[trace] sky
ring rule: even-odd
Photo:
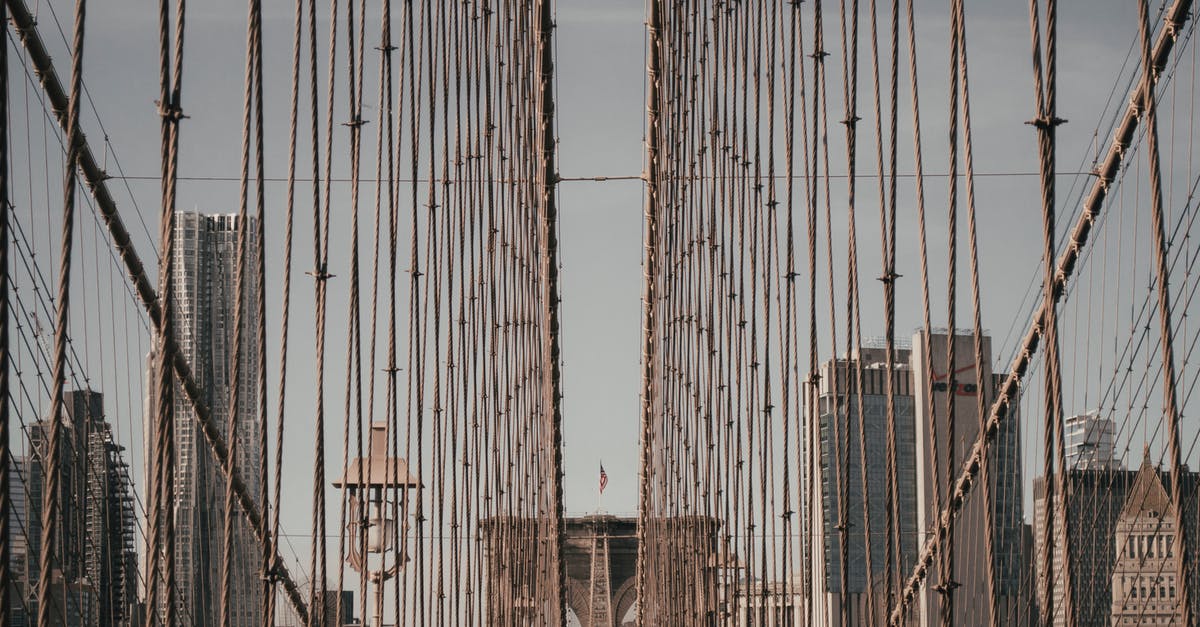
[[[603,510],[631,516],[636,511],[644,186],[637,179],[562,182],[559,189],[561,226],[565,505],[571,515]],[[1027,327],[1029,286],[1037,287],[1041,240],[1035,133],[1025,122],[1035,116],[1026,3],[967,2],[971,78],[985,327],[993,334],[997,363],[1007,363],[1014,343]],[[564,177],[637,177],[643,169],[645,5],[631,0],[559,0],[557,7],[557,99],[560,173]],[[141,0],[112,0],[94,5],[88,26],[84,78],[93,107],[84,111],[84,126],[94,147],[107,142],[104,158],[126,222],[144,259],[153,267],[151,240],[158,227],[157,15]],[[189,4],[183,96],[185,114],[180,169],[179,208],[216,212],[236,211],[245,12],[242,2],[215,0]],[[1125,64],[1136,33],[1136,6],[1131,2],[1072,0],[1061,2],[1059,114],[1070,121],[1059,130],[1060,186],[1079,190],[1114,109],[1123,105],[1131,67]],[[97,284],[84,280],[82,302],[116,302],[110,321],[125,315],[124,330],[110,333],[96,320],[91,352],[83,360],[109,396],[128,450],[140,468],[141,366],[146,346],[144,333],[127,320],[137,309],[110,276]],[[948,2],[917,2],[922,108],[927,173],[946,173]],[[291,23],[290,2],[265,3],[267,177],[285,174]],[[921,323],[912,180],[901,179],[900,227],[898,328],[902,337]],[[288,494],[308,494],[311,471],[311,418],[305,411],[309,389],[296,384],[291,391],[285,472]],[[307,256],[300,255],[294,277],[294,344],[293,381],[310,381],[312,308]],[[69,30],[71,2],[44,0],[38,3],[40,28],[53,52],[60,76],[66,77],[68,55],[58,27]],[[285,506],[283,525],[297,555],[307,563],[308,500],[299,495]],[[341,338],[332,339],[329,407],[341,408]],[[911,123],[901,111],[901,172],[911,172]],[[280,220],[284,185],[274,182],[267,187],[269,222]],[[944,203],[945,178],[930,178],[930,206]],[[873,281],[864,297],[865,311],[879,309],[882,293]],[[105,336],[124,349],[110,367],[102,356]],[[94,242],[83,249],[112,274],[111,261]],[[874,216],[859,226],[867,243],[879,240]],[[864,336],[882,336],[881,317],[868,315]],[[54,243],[46,224],[32,225],[34,242]],[[610,480],[602,502],[598,501],[597,482],[601,462]],[[1061,193],[1061,211],[1070,215],[1077,207],[1077,194]],[[279,258],[268,258],[269,286],[278,286]],[[36,94],[14,82],[14,96],[36,105]],[[345,312],[333,308],[328,328],[345,329]],[[861,263],[874,272],[880,264],[867,245]],[[945,230],[944,215],[932,209],[931,232]],[[1087,398],[1071,398],[1068,412],[1090,409]],[[335,283],[331,303],[344,302],[346,283]],[[334,241],[345,241],[346,220],[335,220]],[[14,140],[38,142],[42,127],[34,122],[31,135]],[[268,239],[269,250],[279,249],[279,228]],[[328,447],[339,451],[338,433],[330,431]],[[827,39],[836,43],[836,28],[827,24]],[[312,229],[302,216],[297,232]],[[835,89],[829,107],[841,106]],[[934,269],[934,285],[946,282]],[[830,153],[842,146],[834,136]],[[31,187],[27,200],[42,195]],[[19,69],[19,52],[9,62]],[[933,255],[946,254],[935,242]],[[268,318],[279,319],[274,304]]]

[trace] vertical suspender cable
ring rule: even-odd
[[[86,0],[77,0],[71,47],[72,53],[71,83],[67,120],[67,157],[64,169],[64,197],[60,267],[59,271],[50,414],[46,417],[50,424],[42,504],[42,529],[37,594],[41,601],[38,605],[38,627],[50,627],[54,607],[53,579],[54,549],[58,534],[59,494],[61,475],[60,452],[61,424],[60,415],[63,411],[65,378],[67,329],[69,318],[70,279],[74,234],[73,227],[78,164],[81,135],[79,131],[79,100],[82,84],[83,42],[86,13]]]
[[[647,108],[645,181],[646,189],[643,267],[643,330],[641,412],[641,469],[637,532],[638,544],[636,586],[638,603],[636,624],[640,627],[646,626],[646,606],[655,600],[648,598],[647,548],[649,527],[652,523],[651,501],[652,461],[656,415],[658,363],[657,357],[658,343],[657,290],[659,251],[659,216],[660,212],[659,185],[660,88],[663,44],[661,36],[662,22],[662,0],[649,0],[647,64]]]
[[[293,51],[292,84],[290,106],[286,214],[284,245],[281,328],[280,335],[280,367],[276,421],[274,479],[272,499],[276,506],[270,513],[270,548],[262,565],[264,572],[263,627],[274,627],[277,560],[279,541],[280,509],[282,486],[283,438],[284,428],[290,310],[291,267],[293,254],[293,224],[295,201],[295,183],[299,98],[299,77],[301,62],[301,47],[303,20],[303,0],[296,0]],[[265,284],[260,284],[260,289],[265,292]],[[264,278],[260,271],[260,282]]]
[[[13,531],[10,527],[11,496],[9,491],[10,451],[9,422],[10,418],[9,379],[10,356],[9,351],[9,287],[8,266],[9,216],[11,208],[9,201],[9,153],[7,36],[8,32],[7,8],[0,4],[0,87],[0,591],[8,591],[14,581],[10,567],[11,541]],[[9,602],[0,603],[0,624],[9,625],[12,612]]]
[[[160,91],[159,114],[162,119],[162,188],[163,198],[160,222],[160,248],[159,301],[161,321],[156,333],[153,363],[156,379],[155,387],[156,411],[150,440],[154,451],[150,465],[151,539],[147,559],[147,604],[151,609],[146,615],[147,624],[155,624],[160,618],[170,625],[175,622],[174,549],[174,404],[174,375],[169,363],[166,341],[174,335],[174,287],[171,276],[174,259],[174,230],[176,179],[178,160],[178,123],[182,117],[180,103],[185,3],[181,0],[177,7],[174,68],[169,64],[169,10],[166,0],[161,0],[159,7],[160,47]],[[158,591],[160,565],[163,590]]]
[[[233,320],[233,340],[230,355],[230,392],[226,436],[228,444],[227,476],[233,476],[237,468],[238,437],[236,433],[242,416],[241,405],[246,393],[242,386],[245,314],[247,309],[246,286],[247,276],[247,235],[250,228],[248,221],[250,153],[251,145],[252,105],[255,99],[256,59],[260,53],[261,6],[258,0],[248,0],[247,54],[246,58],[239,213],[237,215],[234,313]],[[219,618],[221,627],[229,627],[232,623],[233,600],[232,563],[234,556],[234,492],[232,482],[226,481],[222,539],[223,555],[220,583]]]
[[[552,438],[552,467],[549,472],[554,511],[552,538],[551,568],[555,570],[551,587],[554,592],[552,602],[558,606],[551,613],[559,623],[566,624],[566,577],[563,559],[564,539],[562,432],[559,307],[556,188],[558,180],[555,151],[554,62],[552,2],[548,0],[536,0],[535,7],[537,18],[537,46],[540,59],[536,78],[540,92],[537,99],[539,105],[540,197],[540,277],[543,283],[542,289],[543,343],[542,385],[544,420]]]
[[[1038,130],[1039,142],[1044,245],[1043,250],[1044,275],[1043,279],[1044,325],[1046,359],[1045,370],[1045,438],[1044,471],[1047,477],[1044,518],[1046,533],[1058,535],[1063,552],[1062,577],[1065,593],[1062,600],[1062,614],[1068,625],[1073,623],[1073,593],[1070,575],[1069,544],[1071,537],[1068,531],[1067,500],[1062,435],[1061,376],[1058,342],[1057,303],[1054,294],[1054,263],[1056,251],[1055,198],[1055,129],[1062,121],[1056,117],[1056,31],[1057,13],[1055,0],[1047,0],[1046,52],[1044,78],[1037,4],[1035,0],[1030,4],[1034,62],[1035,93],[1037,98],[1038,118],[1033,122]],[[1041,596],[1045,605],[1041,622],[1048,627],[1055,623],[1053,543],[1045,542],[1042,562],[1046,565]],[[1052,479],[1050,473],[1057,467]],[[1060,514],[1063,520],[1055,522]]]
[[[1141,35],[1141,56],[1145,86],[1142,103],[1145,119],[1149,166],[1154,254],[1155,258],[1163,375],[1163,410],[1167,418],[1171,500],[1176,509],[1176,522],[1174,532],[1174,543],[1178,550],[1177,576],[1182,624],[1192,624],[1190,555],[1185,523],[1180,433],[1180,414],[1178,405],[1173,341],[1174,337],[1170,316],[1171,304],[1164,224],[1161,175],[1158,139],[1156,85],[1160,69],[1151,65],[1150,33],[1147,1],[1139,0],[1139,19]]]
[[[78,145],[78,165],[140,301],[156,329],[163,323],[159,296],[150,280],[106,183],[106,175],[91,151],[85,136],[80,135]],[[66,113],[69,109],[69,99],[60,82],[49,54],[37,30],[34,18],[21,0],[4,0],[11,14],[11,22],[36,69],[47,98],[57,121],[64,130],[69,128]],[[163,339],[162,358],[168,362],[188,403],[195,413],[200,431],[218,467],[225,473],[226,447],[185,356],[179,350],[174,337],[168,335]],[[240,475],[231,476],[239,505],[256,540],[262,542],[263,524],[255,496],[251,495]],[[278,562],[278,574],[290,603],[306,622],[309,611],[290,572],[282,562]],[[181,67],[181,38],[177,37],[175,59],[177,68]],[[177,21],[176,32],[180,32],[183,23]]]
[[[262,607],[266,606],[272,590],[269,579],[269,570],[275,549],[270,515],[269,480],[267,466],[269,458],[267,424],[268,406],[266,340],[266,266],[265,251],[266,241],[265,188],[263,55],[261,29],[260,25],[256,43],[256,52],[253,69],[255,82],[255,151],[256,227],[253,231],[255,280],[254,305],[256,309],[255,321],[257,374],[256,381],[258,402],[254,422],[258,438],[259,483],[262,520],[260,555],[261,561],[258,566],[260,592],[263,596]],[[253,600],[253,583],[246,582],[247,588],[240,593]],[[250,608],[251,604],[247,602],[243,607]],[[261,2],[257,9],[261,15]]]
[[[972,332],[975,369],[976,401],[976,411],[981,431],[985,427],[986,407],[986,390],[991,389],[991,381],[985,380],[977,234],[974,182],[972,128],[971,122],[965,8],[961,0],[956,0],[955,21],[953,27],[958,34],[959,46],[957,51],[964,146],[965,183],[972,296]],[[989,624],[995,627],[1000,627],[997,599],[996,562],[994,551],[995,538],[993,489],[989,457],[985,455],[981,462],[985,559],[984,572]]]
[[[1129,105],[1117,123],[1109,146],[1095,173],[1096,177],[1067,243],[1059,256],[1052,284],[1052,294],[1055,300],[1061,297],[1081,255],[1084,251],[1094,223],[1101,213],[1111,185],[1115,179],[1128,147],[1132,144],[1142,103],[1152,83],[1144,78],[1135,86]],[[964,463],[945,507],[941,508],[937,521],[937,531],[941,530],[960,514],[980,469],[981,460],[1008,415],[1019,385],[1026,373],[1043,337],[1047,303],[1043,302],[1031,317],[1029,329],[1019,344],[1007,375],[996,392],[983,433],[978,437]],[[1190,15],[1191,0],[1177,0],[1166,10],[1164,26],[1150,54],[1150,67],[1160,68],[1165,65],[1176,42],[1175,34]],[[892,614],[891,621],[896,624],[915,599],[924,582],[937,550],[935,541],[930,540],[921,548],[911,574],[905,584],[900,601]]]

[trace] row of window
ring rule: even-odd
[[[1124,576],[1121,581],[1123,589],[1128,590],[1127,597],[1132,598],[1140,598],[1144,599],[1163,598],[1175,599],[1176,595],[1175,576],[1162,577]]]
[[[1139,534],[1130,535],[1127,539],[1124,553],[1126,557],[1135,558],[1173,557],[1173,536],[1161,534]]]

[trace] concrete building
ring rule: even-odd
[[[807,507],[814,547],[812,589],[813,614],[822,625],[840,626],[843,605],[840,515],[842,491],[848,494],[848,595],[850,625],[867,625],[870,621],[866,605],[868,585],[880,579],[886,564],[886,531],[887,369],[885,348],[863,348],[858,355],[826,362],[821,367],[816,432],[810,436],[815,446],[812,485],[803,487],[803,494],[809,495]],[[916,555],[917,497],[915,471],[916,459],[913,382],[909,350],[901,347],[894,352],[893,382],[898,490],[896,498],[900,539],[901,571],[910,571]],[[868,463],[864,464],[860,452],[859,417],[861,413]],[[869,509],[872,543],[865,538],[864,500]],[[859,364],[862,369],[862,412],[858,407],[858,387],[856,380]],[[872,561],[870,574],[866,566],[868,544]],[[880,584],[876,604],[882,607],[883,592]],[[865,500],[863,493],[864,466],[868,486]],[[844,452],[846,436],[849,440],[849,450]]]
[[[175,219],[172,278],[175,291],[174,315],[177,341],[201,388],[213,420],[222,437],[229,442],[228,424],[233,383],[233,345],[236,313],[237,216],[178,212]],[[191,624],[216,624],[219,620],[225,481],[199,429],[192,407],[176,383],[174,402],[176,469],[174,481],[176,586],[181,616]],[[252,495],[260,490],[258,440],[263,427],[258,411],[256,342],[257,309],[253,304],[260,288],[252,262],[243,277],[246,301],[241,313],[243,328],[239,369],[238,423],[231,434],[237,438],[237,470]],[[248,525],[241,516],[235,517],[233,547],[231,624],[236,627],[258,626],[262,607],[261,552]],[[258,224],[251,218],[247,225],[246,250],[252,251],[259,235]],[[152,385],[146,408],[148,420],[156,405]]]
[[[961,331],[952,335],[943,330],[932,332],[927,343],[922,331],[914,335],[911,365],[914,381],[916,440],[915,454],[918,546],[923,546],[939,514],[937,496],[958,476],[980,432],[980,406],[989,412],[1000,376],[992,372],[991,338],[982,337],[982,361],[976,364],[973,334]],[[1001,625],[1019,625],[1028,620],[1029,597],[1023,535],[1022,470],[1019,431],[1014,402],[990,449],[989,463],[991,480],[994,587]],[[981,616],[987,616],[988,572],[984,566],[985,500],[978,489],[964,505],[954,525],[954,552],[956,559],[950,582],[954,587],[954,625],[977,624]],[[935,566],[920,597],[918,612],[920,624],[927,627],[940,624],[937,587],[944,585]],[[954,424],[954,461],[948,464],[949,424]],[[955,349],[954,364],[948,364],[948,344],[953,340]],[[977,369],[982,370],[983,390],[978,384]],[[937,443],[936,458],[930,444]]]
[[[1114,447],[1115,426],[1112,420],[1101,416],[1097,413],[1086,413],[1069,417],[1064,420],[1064,439],[1066,462],[1066,467],[1073,469],[1120,469],[1121,465]]]

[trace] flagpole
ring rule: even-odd
[[[600,486],[597,496],[597,508],[596,513],[597,515],[601,514],[602,510],[602,504],[603,486]],[[601,472],[603,475],[603,463],[601,458],[600,465]]]

